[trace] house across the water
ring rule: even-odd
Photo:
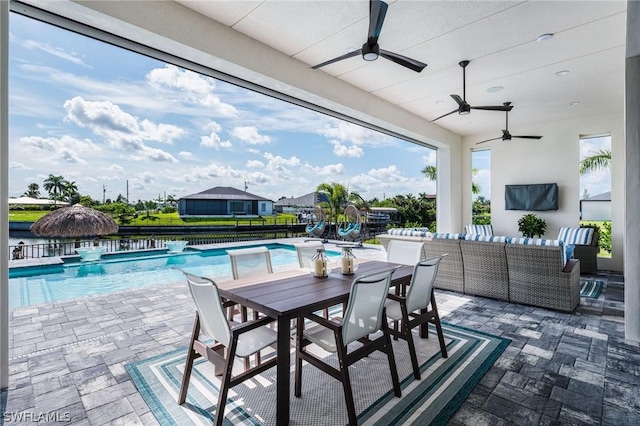
[[[201,192],[185,196],[180,198],[178,206],[179,217],[233,217],[237,216],[250,217],[268,216],[274,214],[273,201],[263,197],[256,195],[231,187],[215,187]]]

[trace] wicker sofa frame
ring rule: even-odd
[[[376,236],[385,248],[392,239],[399,239],[424,242],[423,257],[428,258],[448,253],[442,260],[434,286],[441,289],[491,298],[568,312],[572,312],[580,301],[580,259],[571,259],[562,267],[562,247],[512,244],[497,242],[437,239],[430,240],[423,237],[382,234]]]
[[[580,260],[580,269],[582,273],[587,273],[596,272],[598,267],[597,264],[597,257],[600,251],[598,243],[599,239],[599,233],[596,228],[592,237],[592,241],[590,245],[575,245],[573,257]]]
[[[459,240],[436,239],[432,240],[428,240],[423,237],[382,234],[376,236],[387,251],[389,242],[393,239],[412,241],[424,242],[422,260],[448,254],[441,259],[434,284],[436,288],[464,293],[464,271]]]
[[[503,300],[510,300],[509,295],[509,270],[505,250],[505,243],[495,242],[471,241],[459,241],[462,254],[464,273],[464,293]]]

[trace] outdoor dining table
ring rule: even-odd
[[[223,282],[218,284],[221,297],[240,304],[277,320],[276,409],[276,424],[288,426],[289,420],[290,371],[290,353],[291,349],[290,326],[291,320],[322,309],[346,302],[348,299],[354,275],[344,275],[337,269],[324,278],[315,277],[306,269],[294,269],[258,276]],[[360,262],[356,275],[366,275],[386,271],[399,267],[392,275],[392,285],[409,285],[414,267],[381,261],[368,260]]]

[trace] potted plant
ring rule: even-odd
[[[519,230],[523,235],[525,237],[529,238],[533,238],[536,236],[541,237],[545,233],[546,227],[546,222],[544,219],[537,217],[534,213],[530,213],[522,216],[518,221]]]

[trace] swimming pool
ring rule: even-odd
[[[175,254],[149,252],[124,254],[109,256],[102,261],[86,263],[74,262],[57,265],[39,266],[9,269],[9,309],[13,308],[60,301],[160,284],[172,283],[184,280],[183,274],[171,267],[177,267],[198,275],[213,277],[217,282],[232,279],[231,267],[226,249],[218,248],[210,250],[191,250]],[[298,267],[297,255],[294,246],[282,244],[266,244],[269,250],[274,271]],[[327,251],[328,256],[339,256],[338,252]]]

